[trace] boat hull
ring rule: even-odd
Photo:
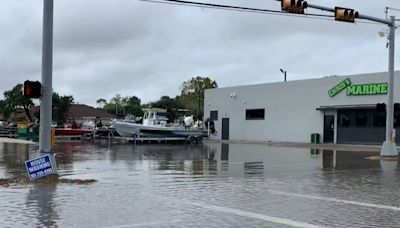
[[[160,127],[144,126],[139,124],[122,122],[113,122],[113,126],[118,133],[119,134],[124,137],[132,137],[137,136],[135,137],[150,138],[167,138],[172,137],[176,138],[179,137],[183,138],[187,138],[191,136],[197,137],[202,136],[207,136],[207,132],[203,130],[199,129],[189,129],[174,127]]]
[[[85,129],[75,129],[59,128],[55,128],[55,135],[58,136],[64,136],[79,135],[81,136],[88,135],[92,134],[93,130]]]

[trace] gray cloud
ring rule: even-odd
[[[76,101],[93,105],[98,98],[110,98],[116,93],[139,96],[144,102],[155,100],[164,95],[174,96],[178,94],[181,83],[197,75],[208,76],[216,80],[220,86],[273,82],[283,80],[279,67],[287,70],[289,80],[356,73],[383,71],[387,71],[387,58],[386,39],[380,37],[376,34],[386,28],[382,25],[359,23],[354,24],[323,20],[249,13],[148,3],[135,0],[55,0],[54,25],[54,58],[53,87],[57,92],[74,96]],[[0,29],[2,33],[0,45],[0,93],[29,78],[40,79],[41,51],[42,1],[14,0],[4,0],[1,9]],[[384,18],[384,7],[389,6],[400,9],[400,2],[393,0],[378,1],[374,0],[333,1],[309,0],[309,2],[333,7],[336,5],[356,8],[362,13]],[[231,0],[210,0],[207,2],[265,8],[279,10],[281,4],[272,0],[235,1]],[[321,13],[320,11],[308,9],[309,13]]]

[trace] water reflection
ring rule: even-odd
[[[57,227],[57,222],[59,219],[57,212],[57,205],[54,199],[57,188],[56,184],[35,184],[33,188],[29,190],[26,202],[26,206],[28,209],[27,213],[33,213],[39,224],[35,225],[38,227]],[[33,215],[31,214],[26,216],[29,217]]]
[[[1,161],[1,165],[3,170],[4,168],[5,177],[10,178],[21,177],[19,176],[24,175],[25,171],[24,163],[25,161],[30,159],[29,151],[33,147],[26,144],[17,144],[5,143],[3,147],[3,153],[1,153],[2,158]]]
[[[221,145],[221,161],[229,161],[229,144],[223,143]]]
[[[323,158],[323,169],[328,170],[335,168],[334,159],[334,151],[332,150],[323,150],[322,156]]]
[[[244,165],[244,169],[245,177],[255,176],[260,177],[262,177],[264,172],[264,165],[262,161],[260,162],[245,162]]]
[[[191,163],[191,173],[189,174],[196,175],[202,175],[203,173],[204,165],[204,161],[202,160],[193,160]]]
[[[236,145],[213,143],[195,146],[185,145],[137,145],[132,147],[126,146],[114,146],[110,151],[110,157],[113,162],[120,160],[127,162],[131,160],[133,164],[145,161],[149,161],[151,166],[158,170],[167,170],[180,171],[190,175],[219,174],[223,175],[227,174],[237,176],[262,176],[264,171],[264,162],[267,158],[261,147],[257,147],[245,152],[242,150],[240,145]],[[233,152],[231,152],[231,147]]]
[[[25,226],[48,227],[102,227],[115,226],[126,227],[130,224],[140,224],[144,222],[165,221],[171,218],[178,218],[184,227],[196,226],[201,227],[275,227],[274,224],[265,224],[261,221],[218,213],[179,202],[193,200],[210,204],[220,205],[275,217],[291,219],[329,227],[335,224],[339,227],[361,227],[398,224],[398,210],[365,207],[326,199],[337,199],[397,207],[399,203],[398,194],[398,184],[400,180],[398,162],[369,161],[365,157],[377,155],[377,153],[327,150],[312,150],[305,148],[288,148],[251,144],[224,144],[208,142],[198,146],[157,144],[153,145],[132,145],[114,144],[110,147],[103,143],[58,143],[56,147],[59,170],[65,174],[67,172],[75,178],[80,175],[98,180],[96,184],[89,186],[38,184],[30,184],[26,186],[12,186],[3,192],[2,206],[12,211],[0,216],[3,221],[10,222],[3,227],[8,227],[15,221],[21,221]],[[39,155],[33,146],[11,144],[0,144],[0,168],[9,176],[26,175],[23,165],[24,161]]]
[[[229,170],[229,144],[223,143],[221,145],[221,153],[220,160],[221,168],[221,172],[227,173]]]
[[[330,150],[322,150],[322,165],[323,169],[328,170],[332,169],[341,170],[345,170],[368,169],[377,169],[381,168],[381,162],[378,160],[371,160],[365,158],[372,156],[377,156],[377,152],[364,152],[352,151]],[[391,164],[397,166],[397,162],[391,161]]]
[[[316,148],[312,148],[311,147],[310,152],[311,157],[318,157],[318,156],[320,153],[320,149]]]
[[[74,162],[89,160],[108,160],[114,163],[125,162],[129,168],[133,168],[142,166],[143,161],[151,161],[150,166],[158,170],[190,171],[189,174],[200,175],[205,171],[220,174],[225,174],[236,176],[262,175],[267,170],[278,170],[309,169],[322,158],[321,164],[323,170],[379,169],[392,170],[398,170],[398,163],[364,159],[370,156],[376,156],[377,152],[365,152],[333,150],[310,149],[309,153],[317,160],[311,160],[304,156],[306,149],[290,148],[268,147],[261,145],[252,145],[208,143],[203,145],[194,146],[184,145],[114,145],[110,148],[100,144],[90,143],[86,144],[78,143],[60,143],[55,149],[58,168],[64,171],[73,170]],[[6,177],[17,177],[25,174],[24,161],[40,155],[34,152],[36,147],[24,144],[2,144],[0,167]],[[292,161],[297,161],[294,167]]]

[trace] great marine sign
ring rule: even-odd
[[[388,84],[386,83],[380,83],[364,84],[352,85],[350,78],[346,78],[346,79],[342,81],[328,91],[329,96],[332,97],[336,96],[339,93],[345,89],[347,90],[346,95],[347,93],[347,96],[370,95],[376,95],[387,94],[388,90]]]

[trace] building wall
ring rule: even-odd
[[[218,120],[214,122],[217,129],[216,139],[221,139],[221,119],[225,117],[230,119],[230,140],[251,140],[301,142],[309,142],[311,133],[316,133],[323,134],[323,121],[324,111],[315,110],[321,106],[373,104],[380,103],[386,103],[387,95],[381,95],[346,96],[346,89],[333,97],[328,96],[328,90],[335,86],[348,77],[351,79],[352,84],[360,84],[383,83],[387,82],[387,73],[374,73],[370,74],[345,76],[334,76],[315,79],[282,82],[263,84],[211,89],[205,91],[204,114],[205,118],[209,117],[211,110],[218,110]],[[258,109],[265,108],[265,120],[245,120],[246,109]],[[399,84],[397,79],[395,79],[395,102],[399,102]],[[395,77],[400,74],[396,72]]]

